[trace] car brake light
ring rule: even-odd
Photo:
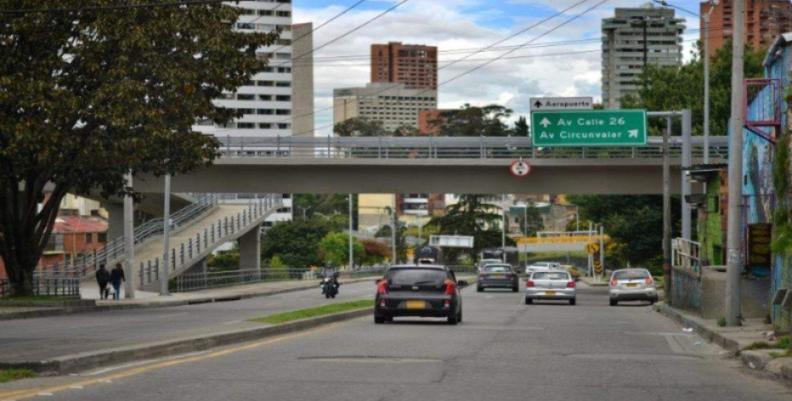
[[[645,279],[645,283],[648,285],[653,285],[653,280],[651,276],[650,276]]]
[[[535,285],[534,281],[532,280],[527,280],[526,283],[526,287],[529,288],[534,287]]]
[[[445,286],[445,295],[454,295],[456,291],[456,283],[451,280],[447,280],[444,282]]]
[[[380,295],[384,295],[388,293],[388,284],[387,280],[381,280],[377,285],[377,293]]]
[[[573,281],[568,281],[567,286],[567,288],[575,288],[575,282]]]

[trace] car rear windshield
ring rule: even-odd
[[[386,278],[389,280],[390,284],[397,286],[407,286],[414,285],[418,283],[423,284],[442,284],[447,277],[446,272],[442,270],[432,269],[397,269],[389,271]]]
[[[614,273],[614,279],[619,280],[627,280],[644,279],[649,276],[649,272],[642,270],[627,270],[623,271],[619,271]]]
[[[532,275],[532,279],[537,280],[569,280],[569,275],[564,272],[537,272]]]
[[[491,266],[486,266],[484,269],[485,272],[500,273],[506,273],[511,272],[511,268],[508,266],[495,266],[489,265]]]

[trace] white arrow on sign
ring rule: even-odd
[[[628,130],[628,134],[629,138],[638,138],[639,130],[635,129],[631,129],[633,130]]]
[[[540,123],[540,125],[541,125],[545,128],[552,124],[551,123],[545,116]]]

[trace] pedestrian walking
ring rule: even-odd
[[[114,290],[113,297],[117,301],[120,297],[120,291],[121,283],[125,281],[125,277],[124,272],[122,268],[122,264],[118,262],[113,270],[112,270],[110,279],[112,286]]]
[[[110,272],[106,269],[105,264],[100,264],[99,268],[96,272],[96,278],[99,289],[100,295],[100,299],[107,299],[109,294],[108,284],[109,284],[111,277]]]

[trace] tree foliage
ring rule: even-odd
[[[318,215],[322,216],[341,215],[347,216],[348,212],[348,195],[344,194],[295,194],[293,197],[293,207],[295,211],[295,217],[302,217],[310,219]]]
[[[636,96],[627,96],[622,102],[623,108],[644,108],[648,110],[671,110],[692,109],[694,135],[701,135],[703,131],[704,78],[702,55],[697,49],[691,62],[678,66],[664,66],[648,65],[641,78],[641,88]],[[715,135],[726,135],[730,116],[732,46],[730,41],[719,49],[710,62],[710,134]],[[747,47],[745,53],[745,62],[744,69],[746,78],[763,77],[763,68],[762,64],[765,52]]]
[[[458,110],[444,110],[439,113],[437,117],[428,121],[429,128],[438,129],[438,136],[505,136],[512,135],[513,131],[508,127],[506,120],[512,115],[512,110],[502,106],[493,104],[481,107],[473,106],[466,104]]]
[[[390,247],[382,241],[366,239],[361,241],[364,251],[362,262],[363,265],[373,265],[383,263],[386,259],[390,257],[391,253]]]
[[[335,267],[347,265],[349,262],[349,233],[334,232],[328,234],[320,241],[319,246],[320,255],[325,263],[325,265],[329,265]],[[353,237],[352,239],[353,255],[353,263],[359,265],[363,259],[364,253],[364,248],[360,241]]]
[[[98,191],[108,196],[125,191],[125,172],[161,174],[186,172],[214,159],[217,141],[190,129],[198,117],[224,123],[235,116],[235,111],[215,107],[211,100],[248,82],[267,62],[256,58],[256,49],[273,42],[277,35],[240,33],[232,29],[240,10],[216,3],[174,7],[144,7],[121,10],[90,10],[82,0],[0,0],[1,9],[65,8],[79,11],[5,14],[0,18],[0,187],[0,254],[17,293],[31,294],[31,274],[50,237],[60,201],[67,192],[86,194]],[[111,0],[101,0],[91,5],[115,5]]]
[[[525,116],[520,116],[515,123],[513,131],[513,135],[517,136],[528,137],[530,136],[530,129],[529,125]]]
[[[382,136],[387,136],[391,134],[384,127],[382,121],[376,120],[371,120],[359,117],[356,117],[345,120],[334,125],[334,132],[337,136],[344,137],[359,137]]]
[[[662,206],[662,196],[652,195],[571,195],[568,199],[572,203],[578,206],[581,219],[603,224],[606,233],[615,243],[609,256],[609,262],[614,268],[623,267],[629,262],[632,266],[641,266],[656,269],[662,265],[662,233],[663,229]],[[672,221],[678,222],[681,215],[679,209],[679,200],[672,199]],[[679,227],[676,223],[673,231],[678,232]]]
[[[265,233],[262,243],[262,256],[265,260],[269,260],[278,255],[287,266],[295,268],[304,268],[312,266],[321,266],[323,262],[319,255],[319,243],[328,233],[343,230],[345,226],[344,221],[319,217],[277,223]]]
[[[461,195],[457,203],[447,206],[445,215],[433,218],[429,223],[438,226],[441,234],[448,235],[466,235],[474,237],[474,248],[470,250],[470,255],[473,259],[482,249],[495,247],[500,249],[502,242],[502,231],[500,227],[502,220],[500,206],[489,202],[492,196],[469,194]],[[455,261],[461,252],[457,249],[450,249],[445,252],[447,260]],[[507,237],[507,245],[514,245],[514,241]]]

